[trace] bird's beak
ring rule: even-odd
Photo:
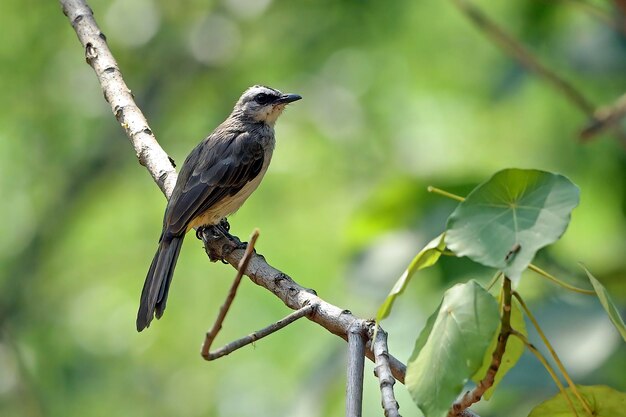
[[[273,103],[276,104],[287,104],[301,99],[303,98],[299,95],[295,94],[283,94]]]

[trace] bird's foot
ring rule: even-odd
[[[199,240],[210,239],[210,238],[214,239],[225,238],[232,241],[231,236],[228,231],[230,227],[227,222],[225,227],[221,222],[220,224],[214,225],[201,226],[197,228],[196,232],[196,236]]]
[[[229,232],[230,230],[230,225],[227,219],[228,218],[224,218],[220,220],[219,225],[224,231]]]
[[[205,250],[212,262],[220,261],[225,264],[228,264],[225,258],[235,249],[245,249],[247,244],[240,241],[237,237],[233,236],[229,233],[230,225],[226,219],[222,219],[218,224],[199,227],[196,232],[196,236],[205,243]],[[212,240],[214,243],[221,242],[218,249],[215,244],[211,244]]]
[[[197,228],[195,234],[196,234],[196,238],[200,240],[203,240],[203,236],[206,228],[205,226],[201,226]]]
[[[248,245],[248,242],[240,242],[242,241],[237,242],[233,241],[233,242],[235,245],[234,249],[239,249],[246,250]],[[253,251],[256,253],[256,250]]]

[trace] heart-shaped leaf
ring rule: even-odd
[[[466,256],[481,264],[501,270],[514,281],[518,280],[522,272],[529,264],[539,249],[558,240],[569,224],[571,212],[579,203],[579,189],[564,176],[537,170],[507,169],[498,172],[489,180],[475,188],[450,216],[447,223],[446,245],[459,256]]]
[[[626,395],[607,386],[576,386],[588,405],[590,406],[594,417],[613,417],[626,416]],[[557,395],[539,405],[532,410],[528,417],[570,417],[574,415],[567,401],[561,392]],[[587,415],[580,404],[573,395],[569,388],[565,390],[573,401],[578,415],[583,417]]]
[[[449,409],[467,381],[481,366],[485,352],[497,329],[499,322],[498,306],[494,297],[474,281],[463,284],[458,284],[447,290],[437,311],[429,318],[425,327],[418,338],[412,355],[408,362],[406,374],[406,385],[414,400],[426,417],[445,417]]]
[[[414,273],[421,269],[434,265],[438,260],[445,247],[444,238],[445,234],[441,234],[427,244],[412,260],[408,267],[394,285],[389,294],[377,312],[376,321],[380,321],[388,316],[390,312],[396,297],[403,292]]]

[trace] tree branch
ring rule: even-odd
[[[521,44],[513,37],[501,28],[477,7],[467,0],[452,0],[459,10],[479,29],[491,40],[525,67],[545,80],[565,96],[568,100],[582,111],[586,116],[593,116],[594,105],[579,91],[571,84],[565,80],[541,62]]]
[[[68,18],[85,50],[87,62],[95,71],[105,96],[113,112],[133,145],[140,163],[147,169],[165,196],[169,198],[175,184],[177,175],[171,160],[156,140],[144,116],[136,104],[106,43],[106,38],[97,26],[91,10],[84,0],[60,0],[64,13]],[[319,298],[314,291],[302,287],[284,273],[270,266],[261,255],[254,253],[251,258],[250,263],[245,273],[257,284],[262,286],[277,296],[290,308],[298,310],[307,305],[319,305],[313,314],[306,317],[333,333],[347,340],[348,330],[356,324],[366,327],[367,320],[353,316],[349,310],[342,309]],[[217,240],[202,234],[206,245],[217,253],[224,254],[223,258],[236,268],[245,251],[233,245],[233,241],[225,237]],[[393,376],[400,382],[404,382],[406,366],[391,355],[389,361]],[[366,349],[366,356],[373,361],[374,355],[371,349]]]
[[[78,37],[85,51],[86,61],[94,70],[103,91],[105,100],[110,104],[113,113],[131,142],[141,165],[145,166],[168,200],[175,185],[177,176],[173,162],[157,142],[153,133],[145,117],[134,101],[131,91],[123,80],[122,75],[114,58],[108,47],[105,36],[100,30],[93,16],[93,12],[84,0],[60,0],[63,12],[68,18]]]
[[[366,340],[364,336],[365,328],[361,327],[357,321],[348,331],[348,357],[347,376],[346,399],[346,417],[361,417],[362,413],[363,384],[364,374],[364,356]]]
[[[268,264],[264,257],[257,253],[253,253],[245,273],[254,283],[265,288],[281,299],[286,306],[294,310],[298,310],[307,305],[318,305],[313,314],[307,316],[307,318],[346,340],[352,325],[358,325],[365,329],[369,321],[354,316],[350,311],[331,304],[316,295],[314,290],[303,287],[286,274]],[[207,228],[198,233],[202,238],[207,253],[212,261],[223,259],[234,267],[238,265],[244,254],[240,240],[236,237],[231,235],[213,235]],[[395,379],[404,383],[406,366],[396,358],[390,355],[389,360],[392,373]],[[374,361],[374,354],[368,343],[365,354],[370,360]]]
[[[465,16],[495,44],[518,61],[524,67],[544,80],[560,93],[591,120],[579,135],[581,139],[588,140],[602,131],[612,128],[616,138],[622,145],[626,147],[626,135],[617,124],[626,114],[626,95],[619,99],[610,108],[595,110],[595,105],[577,88],[540,61],[523,45],[487,16],[483,11],[468,0],[451,0],[454,4]]]
[[[201,351],[201,355],[207,360],[212,360],[225,355],[233,351],[234,349],[228,351],[228,352],[218,356],[210,353],[210,348],[217,335],[221,329],[226,316],[234,299],[245,270],[248,265],[250,257],[254,250],[255,243],[259,236],[259,230],[255,229],[251,236],[245,252],[237,268],[237,272],[226,299],[224,303],[221,307],[218,315],[210,331],[207,332],[205,338]],[[244,344],[238,347],[246,345]]]
[[[610,128],[616,127],[623,119],[626,114],[626,94],[624,94],[615,101],[615,103],[610,106],[601,108],[596,111],[588,125],[581,131],[580,136],[582,140],[588,140]]]
[[[212,361],[229,354],[236,350],[263,338],[283,328],[301,318],[312,313],[315,310],[316,306],[312,305],[308,305],[290,314],[284,318],[262,329],[229,343],[226,345],[209,353],[210,345],[206,346],[207,353],[202,352],[202,356],[208,361]]]
[[[370,339],[374,339],[372,344],[375,357],[375,365],[374,374],[378,377],[381,393],[381,402],[385,417],[401,417],[399,413],[399,405],[395,398],[393,388],[395,384],[395,380],[392,375],[388,360],[389,356],[387,344],[387,333],[379,327],[373,336],[370,333]],[[371,332],[374,332],[375,326],[371,326]]]

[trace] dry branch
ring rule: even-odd
[[[104,94],[105,99],[110,105],[113,113],[133,145],[140,164],[146,167],[153,179],[168,199],[174,187],[177,176],[172,160],[159,145],[143,114],[135,102],[131,91],[123,80],[122,75],[114,58],[108,47],[105,36],[100,30],[93,16],[93,12],[84,0],[60,0],[63,12],[68,18],[78,37],[85,51],[86,60],[95,72]]]
[[[586,116],[593,116],[594,105],[579,91],[571,84],[542,63],[519,42],[499,26],[477,7],[467,0],[453,0],[453,2],[462,13],[479,29],[491,40],[519,62],[523,66],[548,82],[558,91],[562,93],[568,100],[582,111]]]
[[[607,130],[607,129],[616,127],[623,119],[626,115],[626,94],[617,99],[613,105],[597,110],[588,125],[581,131],[580,135],[583,140],[588,140],[597,135]]]
[[[348,357],[347,376],[346,399],[346,417],[361,417],[362,413],[363,386],[364,374],[364,355],[366,342],[365,333],[365,328],[359,325],[358,321],[348,332]]]
[[[389,365],[389,356],[387,344],[387,333],[379,327],[374,336],[370,334],[370,339],[373,338],[373,349],[375,356],[375,360],[376,366],[373,373],[378,377],[381,394],[381,404],[383,408],[385,417],[401,417],[399,413],[399,405],[395,398],[393,388],[395,381],[392,375]],[[372,328],[371,333],[374,333]]]
[[[68,18],[85,50],[87,62],[94,69],[106,99],[110,104],[113,112],[133,145],[141,164],[145,166],[166,197],[170,197],[177,175],[169,157],[157,142],[145,118],[135,102],[107,45],[105,37],[96,24],[91,10],[84,0],[60,0],[64,13]],[[367,320],[353,316],[349,310],[342,309],[319,298],[314,291],[302,287],[285,274],[269,265],[261,255],[253,253],[246,274],[255,282],[276,295],[290,308],[298,310],[308,305],[318,305],[317,309],[308,318],[335,334],[346,339],[350,328],[355,325],[366,326]],[[225,237],[216,240],[203,234],[207,252],[221,253],[223,258],[236,268],[245,251],[233,245],[233,241]],[[404,382],[406,366],[391,355],[389,360],[392,373],[397,380]],[[371,349],[366,349],[366,356],[373,361],[374,355]]]

